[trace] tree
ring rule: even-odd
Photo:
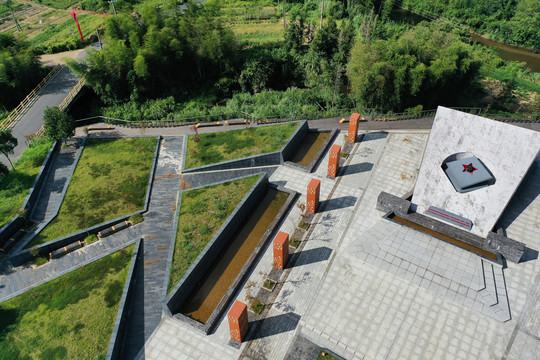
[[[14,153],[14,148],[18,145],[18,141],[12,134],[11,129],[7,129],[5,130],[0,130],[0,153],[4,154],[10,163],[12,167],[13,170],[14,168],[13,164],[12,162],[8,155]]]
[[[44,125],[45,131],[48,137],[54,140],[60,141],[64,141],[75,134],[75,122],[73,118],[66,113],[62,111],[59,107],[47,107],[44,112]]]
[[[0,177],[7,176],[5,175],[9,174],[9,170],[8,168],[5,164],[1,163],[0,164]]]

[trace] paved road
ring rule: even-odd
[[[22,153],[27,146],[25,136],[36,132],[43,126],[43,113],[47,106],[58,106],[69,93],[79,80],[70,70],[67,66],[64,66],[42,90],[32,104],[12,129],[13,135],[18,139],[18,144],[14,151],[14,155],[11,156],[12,160],[16,160]],[[9,164],[5,156],[1,156],[1,161],[8,165]]]

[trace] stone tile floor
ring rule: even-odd
[[[305,188],[312,176],[321,180],[321,200],[330,206],[315,219],[316,224],[303,249],[306,259],[293,267],[262,323],[252,321],[248,339],[239,347],[230,345],[227,321],[222,321],[213,334],[206,336],[198,333],[187,325],[165,318],[145,346],[145,352],[139,354],[139,359],[285,359],[289,348],[298,336],[349,359],[537,359],[540,343],[540,262],[535,259],[519,264],[508,264],[504,269],[467,251],[381,218],[383,214],[375,210],[376,197],[383,190],[401,197],[412,190],[428,136],[428,132],[391,132],[388,136],[367,134],[363,141],[355,145],[348,169],[358,169],[335,180],[326,179],[327,156],[323,159],[313,176],[286,167],[279,167],[269,180],[300,192],[299,204],[305,201]],[[528,201],[525,208],[522,201],[512,204],[503,217],[509,236],[524,242],[533,250],[540,250],[540,198],[538,194],[538,173],[534,170],[533,176],[525,181],[520,197]],[[251,275],[250,281],[260,284],[271,269],[271,252],[269,248]],[[281,226],[282,231],[291,232],[301,213],[295,206]],[[502,320],[492,310],[489,301],[498,300],[501,308],[505,306],[503,297],[507,299],[507,319]],[[503,284],[499,287],[491,286],[491,294],[487,291],[490,280]],[[238,300],[245,301],[246,288],[238,296]],[[492,269],[492,278],[482,275]],[[341,134],[334,142],[343,142]],[[252,331],[256,325],[261,325],[256,332]]]
[[[204,335],[188,325],[167,317],[163,318],[138,355],[139,359],[284,359],[298,336],[349,359],[536,359],[540,349],[540,261],[534,256],[540,248],[540,160],[530,176],[525,180],[518,196],[501,219],[510,237],[525,242],[530,249],[529,261],[518,264],[509,263],[504,269],[471,253],[383,219],[375,207],[377,196],[383,190],[401,197],[412,190],[428,136],[427,132],[398,132],[368,133],[354,147],[342,176],[334,180],[326,178],[327,154],[312,175],[282,165],[270,176],[270,181],[300,192],[298,204],[305,203],[306,187],[312,176],[321,180],[321,212],[317,215],[294,265],[285,272],[279,292],[271,304],[264,320],[251,321],[248,340],[238,346],[230,341],[228,325],[224,317],[212,335]],[[268,247],[249,279],[250,286],[259,287],[272,268],[272,248]],[[279,229],[291,233],[300,218],[300,209],[294,206]],[[166,167],[175,166],[177,159],[161,157]],[[245,302],[248,289],[244,288],[236,297]],[[338,134],[334,143],[343,144],[343,136]],[[490,270],[493,276],[485,276]],[[156,301],[155,308],[162,306]]]

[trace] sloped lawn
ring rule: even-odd
[[[104,359],[107,353],[119,306],[135,246],[135,244],[60,277],[43,284],[0,304],[0,358],[5,359]]]
[[[153,137],[134,138],[103,139],[97,138],[87,139],[82,154],[68,188],[57,217],[53,220],[28,244],[27,248],[56,239],[121,216],[126,215],[143,208],[157,139]]]
[[[15,170],[11,170],[9,174],[0,180],[0,228],[7,223],[17,214],[24,202],[36,177],[40,170],[45,159],[53,144],[53,141],[42,138],[38,138],[27,148],[26,148],[21,156],[14,164]]]
[[[259,178],[260,174],[249,177],[199,189],[184,191],[182,195],[172,263],[169,277],[168,292],[176,285],[226,220]]]
[[[192,135],[188,136],[187,153],[185,167],[187,169],[221,162],[276,151],[280,149],[299,126],[301,122],[290,122],[282,124],[247,128],[243,129],[208,133],[197,135]]]

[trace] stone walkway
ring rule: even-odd
[[[129,318],[126,329],[122,358],[133,359],[144,345],[161,320],[162,310],[161,304],[165,282],[165,276],[168,253],[174,232],[174,218],[176,207],[176,201],[180,187],[180,177],[178,171],[183,151],[183,137],[163,137],[148,213],[144,215],[144,221],[142,225],[144,236],[142,261],[144,265],[138,267],[136,274],[136,283],[133,292]]]
[[[27,233],[19,241],[11,253],[21,251],[26,245],[42,228],[57,212],[63,200],[63,191],[65,186],[71,175],[75,161],[80,150],[82,139],[77,138],[69,142],[71,146],[60,149],[53,160],[49,173],[40,193],[35,205],[30,215],[30,219],[34,223]]]

